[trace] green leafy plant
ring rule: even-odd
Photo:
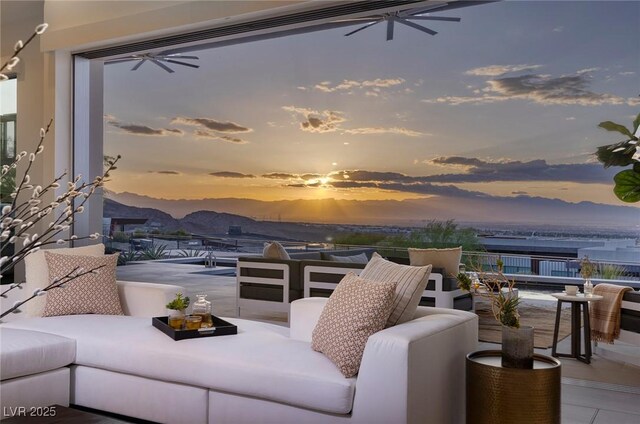
[[[201,250],[191,249],[183,249],[178,252],[178,256],[181,257],[201,257],[203,252]]]
[[[141,255],[143,259],[150,260],[165,259],[167,256],[166,250],[166,245],[160,244],[162,245],[158,245],[146,248],[142,251]]]
[[[599,277],[602,279],[612,280],[616,280],[626,275],[626,269],[622,266],[611,264],[604,264],[599,267]]]
[[[640,114],[638,114],[632,124],[634,130],[630,130],[625,126],[609,121],[600,122],[599,127],[612,132],[616,132],[622,134],[626,139],[617,143],[598,147],[596,154],[599,161],[607,168],[612,166],[631,167],[620,172],[614,176],[615,185],[613,191],[616,196],[624,202],[633,203],[640,201],[640,149],[638,145],[639,138],[636,134],[640,125]]]
[[[121,231],[117,231],[113,233],[112,237],[112,241],[122,243],[127,243],[129,242],[129,238],[127,234]]]
[[[173,300],[166,304],[166,308],[172,310],[183,311],[188,307],[190,303],[190,299],[188,296],[184,297],[182,293],[177,293],[175,298]]]
[[[457,274],[458,287],[465,291],[472,292],[478,296],[488,298],[491,304],[491,309],[495,319],[504,326],[515,328],[520,328],[518,308],[521,299],[512,292],[516,282],[508,279],[500,270],[496,271],[486,272],[480,269],[472,273],[473,279],[466,273],[461,273]]]
[[[129,262],[142,260],[141,259],[141,254],[138,252],[131,250],[130,251],[126,251],[120,252],[120,254],[118,257],[118,265],[125,265]]]

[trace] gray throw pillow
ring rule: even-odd
[[[347,256],[329,255],[330,260],[332,261],[346,263],[367,264],[369,260],[368,259],[365,253],[360,253],[362,254]]]

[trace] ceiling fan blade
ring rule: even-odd
[[[389,18],[387,21],[387,27],[386,36],[386,40],[389,41],[393,40],[394,26],[394,22],[395,18]]]
[[[430,29],[414,23],[398,17],[394,19],[396,20],[400,23],[418,30],[427,33],[431,35],[435,35],[438,33],[437,32]]]
[[[172,63],[190,67],[194,68],[198,68],[201,66],[179,61],[178,61],[171,59],[159,59],[161,60]]]
[[[190,59],[199,60],[199,56],[183,55],[179,53],[175,53],[173,54],[159,54],[155,57],[157,58],[168,59]]]
[[[166,71],[170,73],[174,73],[174,71],[170,68],[159,61],[157,60],[151,60],[151,62],[162,68]]]
[[[130,70],[132,71],[136,71],[145,61],[146,63],[146,59],[141,59],[143,60],[140,60],[138,64],[137,64]]]
[[[376,24],[381,21],[374,21],[357,29],[346,34],[345,35],[345,36],[349,36],[354,34],[365,29],[370,27]]]
[[[406,16],[408,17],[404,17],[404,19],[417,20],[426,20],[439,21],[460,22],[462,18],[456,17],[451,17],[429,16]]]

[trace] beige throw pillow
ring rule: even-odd
[[[264,258],[287,260],[291,259],[288,253],[280,243],[273,241],[275,242],[266,243],[264,244],[263,255]]]
[[[62,277],[79,266],[86,271],[100,267],[96,272],[83,275],[66,283],[64,287],[52,289],[47,294],[43,317],[52,316],[83,314],[124,315],[119,298],[116,280],[116,270],[118,255],[90,256],[82,256],[68,255],[45,252],[45,258],[49,268],[49,274],[51,279]]]
[[[369,336],[383,329],[393,306],[396,283],[367,281],[350,272],[340,282],[329,298],[312,333],[312,348],[326,355],[339,369],[346,378],[353,377],[358,373],[365,347]]]
[[[360,274],[360,278],[376,281],[397,282],[396,293],[392,311],[387,322],[387,327],[412,320],[427,284],[430,273],[432,268],[431,265],[419,267],[398,264],[384,259],[379,254],[374,253],[371,260]]]
[[[408,249],[411,266],[423,266],[431,264],[435,268],[442,268],[444,273],[444,277],[456,276],[459,272],[459,268],[462,256],[462,247],[455,248],[445,248],[441,249],[431,248],[426,249],[410,248]]]
[[[25,257],[25,292],[31,294],[38,288],[42,289],[50,283],[49,272],[45,256],[45,250],[40,250]],[[74,248],[62,248],[50,249],[49,251],[58,254],[73,255],[104,256],[105,248],[104,244],[93,245]],[[28,317],[41,317],[44,311],[47,295],[43,295],[35,298],[25,304],[25,309]]]

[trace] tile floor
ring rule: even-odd
[[[563,366],[562,391],[562,424],[640,424],[640,368],[632,365],[618,363],[602,357],[594,356],[591,366],[572,359],[562,359]],[[236,304],[236,278],[229,275],[230,268],[205,269],[209,273],[203,274],[203,265],[191,265],[150,262],[139,262],[118,268],[118,278],[122,280],[139,281],[181,285],[192,294],[205,293],[213,303],[214,313],[221,316],[235,317],[237,313]],[[265,320],[285,325],[286,315],[268,315],[247,314],[243,313],[243,318]],[[569,337],[559,343],[559,351],[569,351]],[[496,349],[497,344],[479,343],[479,349]],[[550,355],[550,349],[536,349],[537,352]],[[535,302],[545,302],[544,298],[534,296]],[[211,275],[217,271],[222,275]]]

